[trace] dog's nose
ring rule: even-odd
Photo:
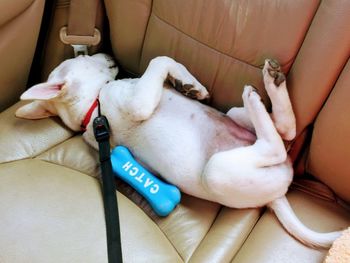
[[[115,67],[116,65],[116,64],[114,60],[110,55],[104,54],[103,55],[105,59],[108,64],[109,68]]]

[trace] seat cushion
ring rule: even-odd
[[[0,123],[1,127],[0,132],[0,163],[8,162],[21,159],[33,157],[45,151],[51,147],[70,138],[73,134],[70,130],[66,128],[58,118],[51,118],[34,121],[15,118],[15,111],[21,106],[29,102],[20,102],[0,113]]]
[[[1,152],[2,160],[0,166],[0,212],[2,216],[0,220],[0,254],[6,262],[24,262],[29,259],[33,262],[46,262],[50,256],[50,262],[78,262],[81,258],[85,262],[106,262],[106,251],[103,206],[99,181],[98,153],[84,142],[80,135],[72,136],[58,119],[50,119],[35,121],[22,120],[14,118],[14,110],[22,104],[17,104],[0,115],[7,132],[3,134],[0,141],[7,141],[7,151],[13,159],[4,159],[5,151]],[[141,262],[145,257],[152,262],[228,262],[232,261],[253,262],[249,251],[254,251],[264,262],[281,257],[288,257],[285,246],[298,254],[301,263],[311,258],[321,259],[326,252],[307,248],[289,236],[279,224],[274,215],[266,211],[259,221],[262,209],[230,209],[217,204],[183,194],[181,203],[167,218],[158,217],[140,195],[122,182],[118,180],[120,218],[121,222],[122,243],[125,262]],[[328,231],[345,227],[349,222],[349,214],[336,205],[294,190],[288,197],[301,220],[318,230]],[[24,148],[15,145],[21,136],[27,138]],[[21,155],[13,154],[20,151]],[[14,147],[10,147],[12,141]]]
[[[117,184],[118,190],[126,196],[142,209],[144,213],[156,223],[158,227],[166,236],[169,241],[175,248],[181,258],[186,262],[190,260],[196,262],[197,258],[202,258],[203,254],[207,257],[220,258],[228,260],[234,255],[248,235],[251,229],[259,218],[260,210],[258,209],[234,210],[236,209],[223,208],[218,204],[183,194],[180,205],[167,217],[160,217],[156,215],[146,201],[134,190],[118,179]],[[100,177],[100,172],[98,164],[98,153],[84,142],[81,136],[76,136],[54,147],[36,157],[38,159],[74,169],[96,178]],[[222,245],[220,251],[215,248],[220,244]],[[213,246],[213,242],[218,245]]]
[[[261,263],[280,262],[317,263],[322,262],[327,253],[327,250],[316,250],[305,246],[290,236],[279,223],[273,213],[267,211],[260,219],[242,247],[232,261],[234,263]],[[327,232],[344,229],[348,227],[350,223],[350,215],[349,210],[346,210],[332,201],[313,196],[298,190],[291,190],[287,196],[292,207],[299,219],[307,226],[316,231],[323,232]]]
[[[9,262],[15,258],[17,263],[26,258],[34,262],[46,262],[49,255],[54,255],[58,262],[76,262],[78,257],[91,258],[91,262],[100,262],[97,258],[103,263],[106,255],[103,208],[99,182],[100,171],[98,163],[98,153],[84,142],[81,135],[74,136],[57,118],[32,121],[14,118],[14,111],[24,103],[19,103],[0,114],[0,119],[5,132],[1,134],[0,142],[4,147],[0,155],[0,176],[1,194],[0,211],[7,216],[0,220],[0,228],[7,229],[0,241],[0,255],[5,255]],[[120,199],[121,226],[124,258],[126,262],[139,262],[148,257],[152,262],[173,262],[177,260],[187,262],[204,257],[230,260],[244,241],[259,218],[260,213],[258,209],[239,210],[223,208],[218,204],[186,195],[182,196],[181,204],[167,217],[158,217],[143,198],[134,190],[118,180],[118,190],[124,194]],[[74,239],[82,247],[89,247],[89,253],[84,256],[83,249],[75,248],[72,243]],[[31,246],[24,250],[18,250],[25,243],[20,241],[22,234],[25,238],[25,242],[33,241]],[[81,223],[90,213],[94,219],[88,223]],[[96,232],[97,241],[91,236],[85,237],[89,231]],[[220,251],[213,248],[212,243],[222,244]],[[61,220],[60,229],[56,229],[59,220]],[[65,251],[66,255],[59,255],[60,251]],[[26,220],[23,224],[15,220]],[[22,252],[15,255],[17,250]],[[39,251],[39,247],[46,248]],[[52,222],[51,217],[57,221]],[[23,207],[29,207],[22,211]],[[38,218],[36,224],[34,218]],[[42,228],[40,232],[35,230]],[[85,209],[90,209],[88,213]]]
[[[79,172],[61,166],[38,160],[29,159],[0,165],[0,223],[1,227],[0,244],[1,262],[107,262],[107,255],[103,203],[99,182],[95,179]],[[148,217],[134,204],[120,193],[118,196],[124,257],[125,262],[141,262],[146,258],[153,262],[183,262],[174,247],[154,222]]]

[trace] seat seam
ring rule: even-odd
[[[156,14],[152,11],[150,18],[152,15],[156,18],[170,27],[174,29],[179,32],[188,37],[194,41],[201,44],[206,47],[211,49],[214,51],[218,52],[218,53],[226,56],[237,61],[248,65],[255,68],[260,69],[261,69],[260,67],[252,64],[239,58],[232,56],[213,47],[208,45],[209,44],[204,43],[201,41],[188,34],[183,31],[162,18]],[[282,66],[284,66],[283,64]]]
[[[54,165],[58,166],[62,166],[63,167],[80,173],[84,175],[88,176],[97,180],[100,181],[100,178],[98,177],[96,177],[90,174],[86,173],[85,172],[70,166],[63,164],[59,163],[49,160],[41,158],[38,156],[39,157],[31,158],[27,158],[29,159],[36,160],[48,163]]]
[[[151,0],[151,7],[147,22],[145,33],[143,37],[142,45],[141,45],[142,47],[140,53],[139,61],[138,66],[138,75],[140,72],[141,62],[143,58],[144,52],[145,41],[148,33],[149,25],[150,20],[153,13],[153,7],[154,9],[153,0]]]
[[[248,231],[246,236],[245,238],[237,250],[237,252],[233,256],[230,262],[233,262],[234,260],[237,256],[242,248],[245,244],[247,240],[250,236],[250,235],[253,231],[257,225],[260,221],[262,217],[268,210],[265,205],[261,210],[259,216],[254,224],[252,224],[250,231]]]
[[[31,159],[35,159],[42,160],[39,158],[37,158],[41,155],[51,150],[59,145],[75,136],[73,135],[68,138],[62,141],[58,142],[50,147],[37,152],[38,153],[31,153],[27,151],[26,152],[26,156],[21,157],[12,159],[12,160],[1,161],[0,164],[0,165],[2,164],[14,162],[24,160]],[[32,148],[34,147],[30,147],[28,148]]]
[[[191,259],[196,251],[197,251],[200,246],[206,238],[208,234],[212,228],[216,221],[223,208],[223,206],[221,206],[217,212],[216,216],[215,217],[205,233],[202,238],[189,257],[189,261],[190,263]]]
[[[322,2],[323,1],[319,0],[319,2],[317,8],[316,8],[314,13],[311,19],[310,20],[309,25],[304,35],[303,40],[302,40],[300,45],[294,56],[294,57],[291,67],[290,65],[290,70],[291,70],[295,61],[299,54],[301,49],[302,49],[304,43],[307,36],[308,35],[314,21]]]

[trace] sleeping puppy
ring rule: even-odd
[[[262,71],[265,87],[272,103],[272,111],[271,116],[266,110],[259,95],[252,86],[245,86],[242,96],[244,107],[231,109],[224,114],[197,101],[208,97],[208,91],[187,70],[184,66],[167,57],[158,57],[152,60],[141,78],[135,79],[114,80],[118,70],[110,57],[101,53],[93,56],[82,56],[62,62],[50,75],[47,82],[33,86],[22,95],[21,100],[35,100],[16,111],[17,118],[38,119],[58,115],[68,127],[75,131],[85,131],[83,137],[89,144],[98,149],[93,133],[92,120],[97,116],[96,99],[99,98],[102,114],[108,118],[111,130],[111,146],[123,145],[129,148],[135,157],[153,171],[188,194],[236,208],[245,208],[267,206],[273,210],[282,224],[291,235],[309,246],[328,247],[339,236],[339,232],[325,233],[317,233],[305,227],[296,217],[285,196],[293,176],[292,165],[288,157],[282,140],[292,140],[295,136],[295,119],[287,91],[285,79],[277,62],[272,60],[266,60]]]

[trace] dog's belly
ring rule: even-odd
[[[200,180],[203,170],[208,160],[214,153],[252,144],[256,139],[255,135],[239,126],[225,115],[215,110],[196,101],[186,98],[171,90],[165,90],[158,108],[149,120],[143,122],[129,130],[121,141],[121,143],[129,147],[136,157],[151,170],[155,171],[168,181],[180,187],[182,191],[204,198],[206,196]]]

